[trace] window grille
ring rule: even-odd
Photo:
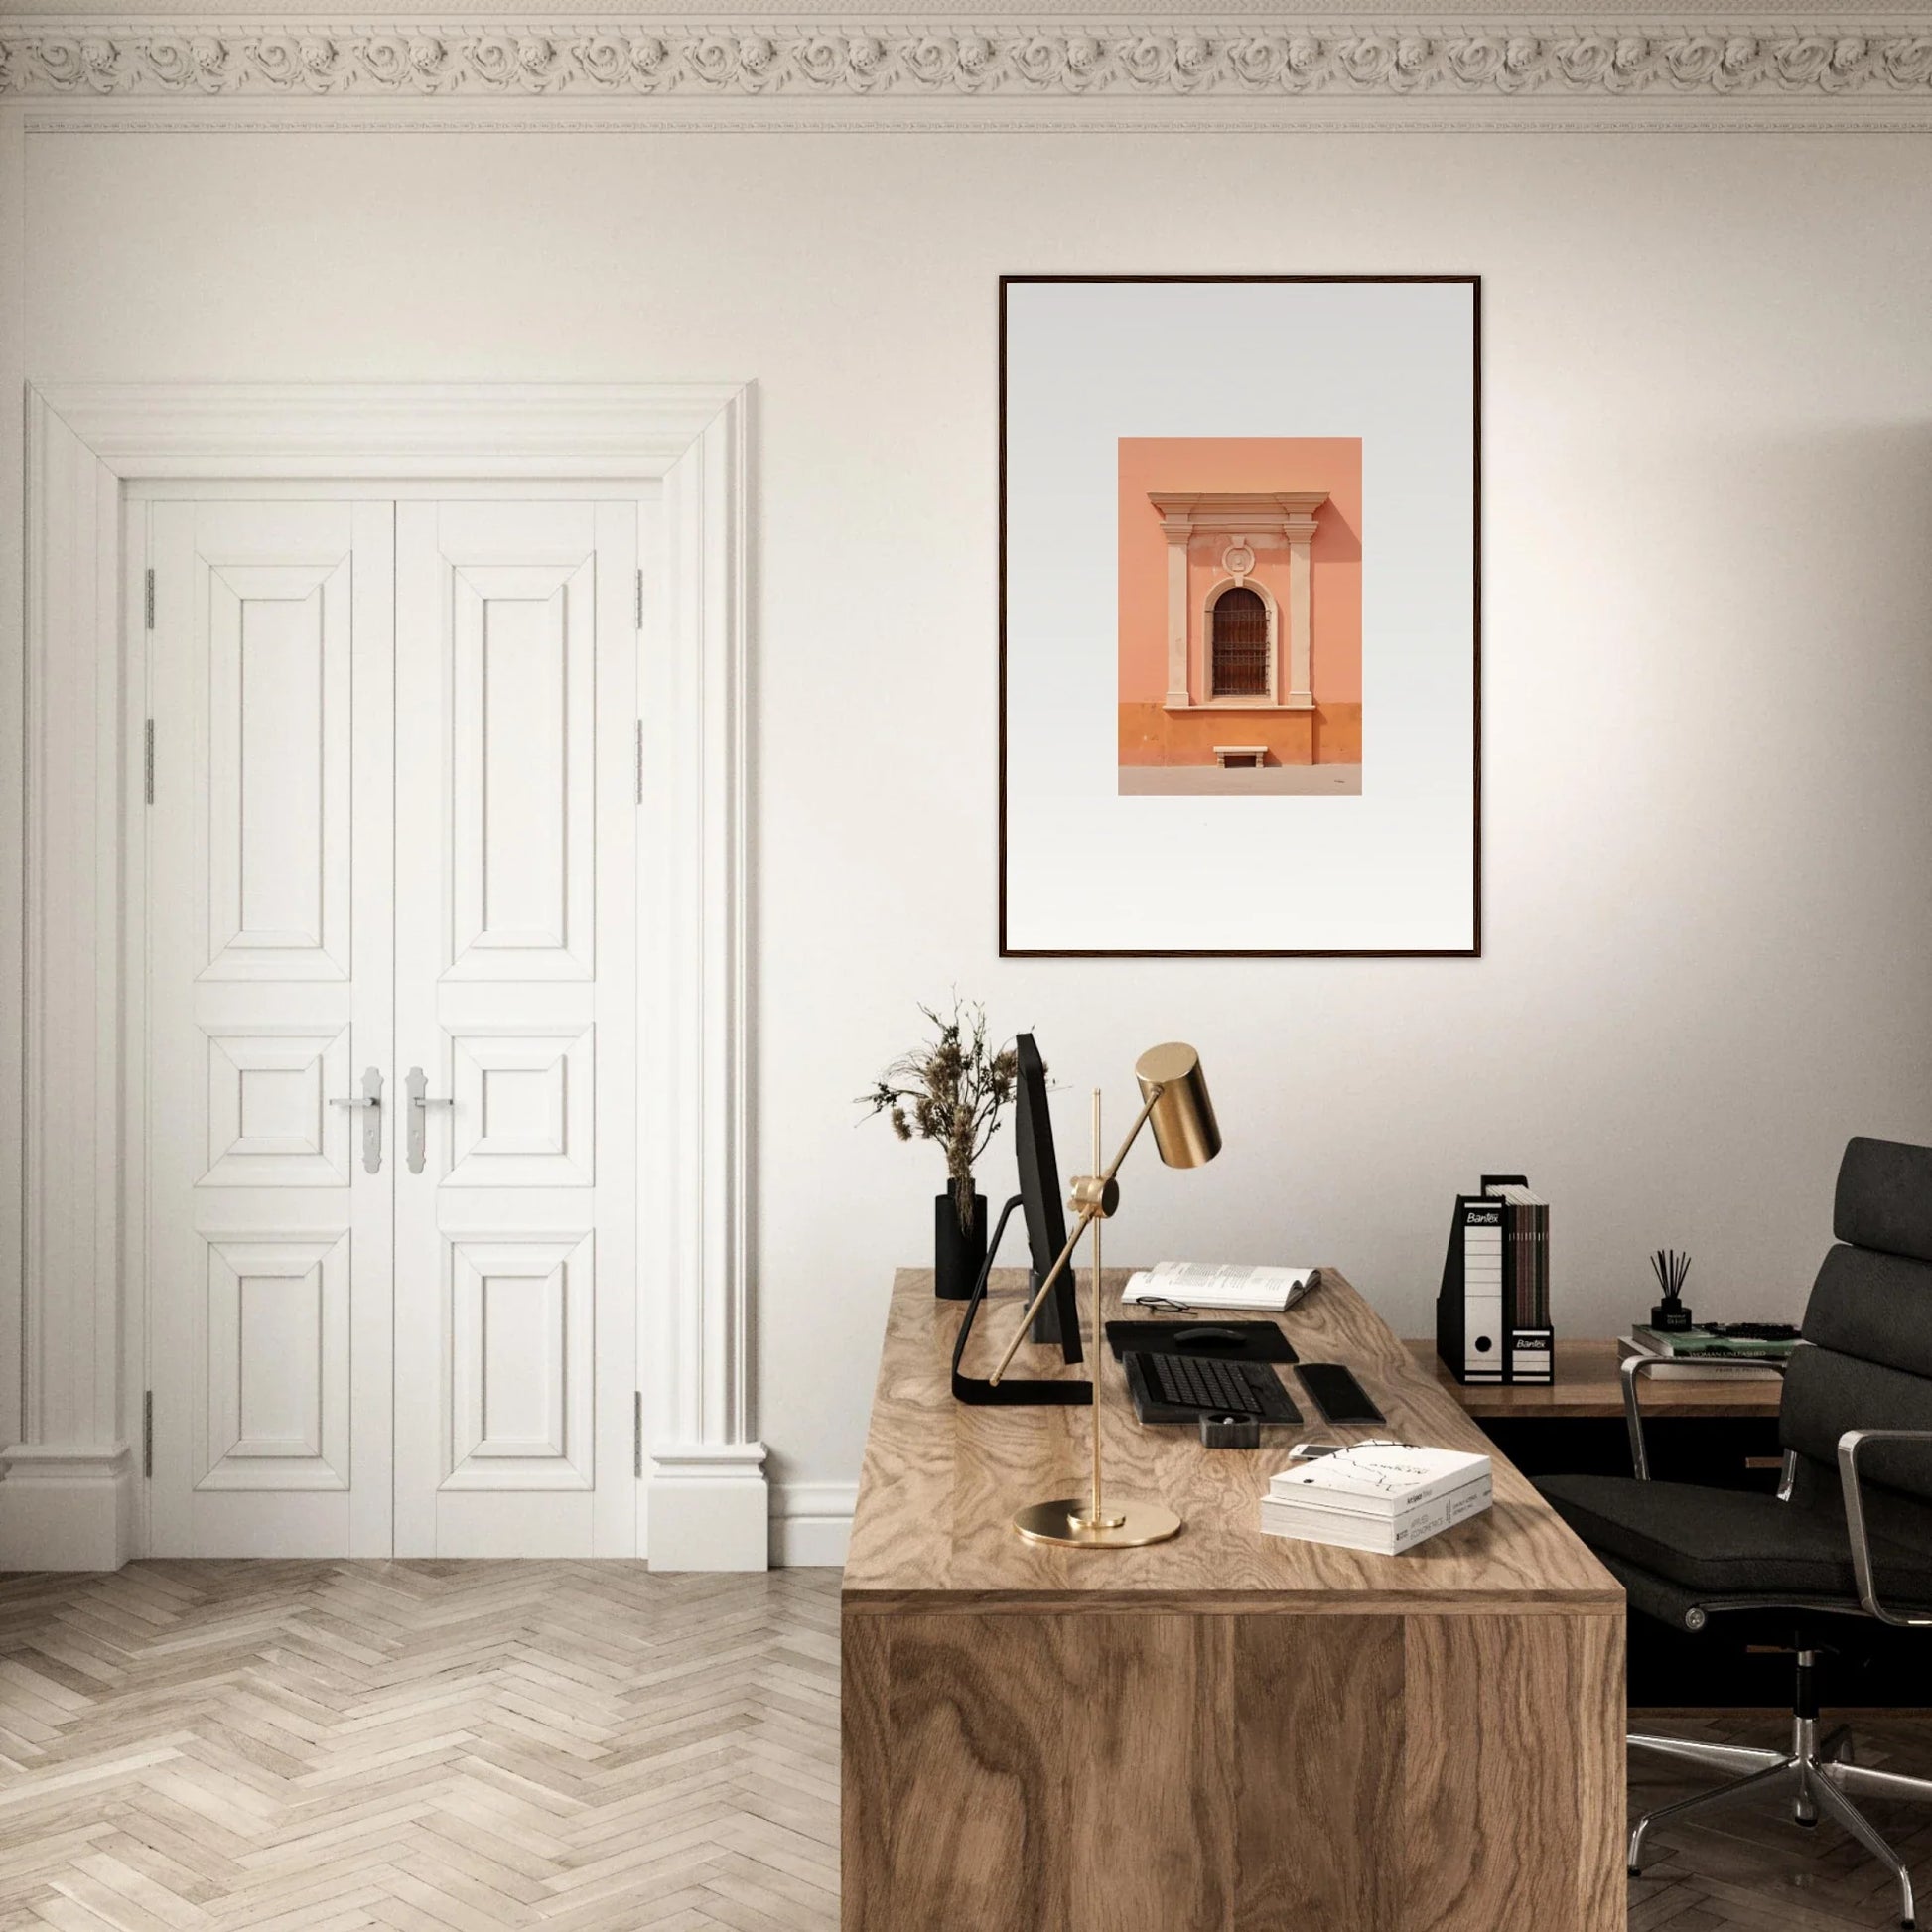
[[[1211,695],[1215,697],[1266,696],[1269,690],[1268,618],[1266,603],[1257,592],[1239,584],[1226,589],[1213,606],[1211,631]]]

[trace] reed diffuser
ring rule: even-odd
[[[1682,1303],[1682,1292],[1690,1264],[1689,1254],[1674,1250],[1658,1250],[1651,1257],[1651,1265],[1662,1292],[1662,1300],[1653,1307],[1650,1325],[1655,1329],[1667,1332],[1682,1332],[1694,1326],[1692,1311]]]

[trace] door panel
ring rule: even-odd
[[[633,726],[638,506],[634,502],[424,501],[397,505],[398,709],[397,1069],[426,1074],[422,1171],[397,1174],[397,1343],[414,1391],[398,1408],[396,1491],[398,1555],[627,1555],[635,1545],[629,1407],[634,1319]]]
[[[314,980],[349,978],[350,810],[350,559],[329,567],[207,567],[202,583],[207,600],[209,978]]]
[[[594,1183],[595,1027],[568,1022],[554,1027],[524,1026],[514,1033],[447,1028],[452,1055],[451,1166],[442,1182],[446,1187],[536,1186],[591,1187]]]
[[[594,769],[596,583],[594,555],[574,565],[451,569],[449,664],[453,712],[451,788],[441,803],[452,846],[453,944],[444,968],[450,978],[512,981],[593,979],[594,794],[571,777]]]
[[[348,1490],[351,1478],[349,1447],[349,1234],[306,1240],[283,1238],[207,1241],[208,1379],[206,1411],[193,1419],[204,1434],[196,1449],[200,1490]]]
[[[386,1555],[390,1548],[391,1173],[365,1171],[358,1112],[333,1103],[360,1094],[363,1068],[391,1065],[392,513],[388,504],[162,501],[147,509],[157,606],[148,658],[157,770],[148,844],[148,1152],[152,1384],[155,1400],[150,1548],[155,1555]]]
[[[578,1237],[451,1238],[452,1465],[443,1487],[452,1491],[590,1489],[594,1484],[592,1372],[594,1234]]]

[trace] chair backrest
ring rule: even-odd
[[[1834,1217],[1836,1244],[1824,1259],[1801,1329],[1809,1347],[1798,1349],[1785,1380],[1780,1411],[1781,1444],[1800,1458],[1794,1501],[1829,1504],[1840,1491],[1836,1447],[1842,1434],[1856,1428],[1932,1429],[1932,1148],[1856,1137],[1847,1147],[1838,1177]],[[1878,1488],[1871,1509],[1873,1529],[1917,1543],[1932,1538],[1932,1448],[1875,1445],[1861,1454],[1860,1472]]]

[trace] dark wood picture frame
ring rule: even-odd
[[[1000,957],[1024,958],[1479,958],[1482,953],[1482,692],[1481,685],[1482,558],[1482,310],[1480,274],[1091,274],[1001,275],[998,296],[998,920]],[[1472,308],[1471,405],[1472,411],[1472,759],[1471,781],[1472,896],[1470,945],[1452,948],[1023,948],[1010,945],[1008,929],[1008,753],[1007,730],[1008,668],[1008,289],[1019,284],[1156,284],[1462,285],[1470,288]]]

